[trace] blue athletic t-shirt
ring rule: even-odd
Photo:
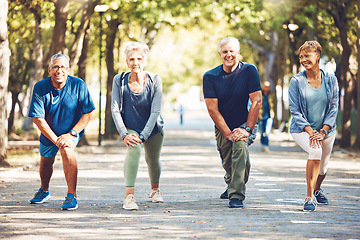
[[[37,82],[34,87],[33,94],[29,110],[28,117],[42,118],[46,120],[46,121],[57,136],[67,133],[75,126],[83,115],[92,111],[96,108],[95,107],[85,82],[78,78],[70,76],[68,76],[65,86],[60,90],[56,90],[51,83],[51,78],[49,77]],[[52,142],[41,133],[40,141],[43,145],[50,146]],[[81,137],[84,131],[84,129],[79,133]]]
[[[205,73],[203,77],[203,92],[205,98],[218,98],[218,108],[230,130],[237,128],[247,121],[248,111],[249,94],[261,90],[259,75],[255,66],[249,63],[245,63],[239,62],[238,66],[232,73],[226,73],[223,69],[223,64]]]

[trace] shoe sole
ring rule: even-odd
[[[46,197],[41,201],[39,202],[31,202],[30,200],[30,204],[42,204],[49,200],[51,197],[50,195]]]
[[[123,205],[123,209],[126,210],[138,210],[138,208],[128,208]]]
[[[163,203],[163,201],[160,201],[152,200],[153,203]]]
[[[313,209],[315,210],[307,210],[303,209],[303,212],[315,212],[317,210]]]
[[[229,208],[244,208],[244,206],[229,206]]]
[[[244,207],[243,203],[242,205],[230,205],[229,203],[229,208],[244,208]]]
[[[66,210],[64,211],[68,210],[66,211],[72,211],[78,209],[78,205],[77,205],[73,208],[63,208],[62,206],[61,210]]]

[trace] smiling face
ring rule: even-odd
[[[319,68],[319,63],[320,55],[317,53],[313,51],[304,49],[300,51],[299,58],[300,63],[306,70],[310,70],[314,68]]]
[[[58,59],[53,59],[51,66],[48,69],[49,74],[51,78],[52,85],[53,85],[55,89],[60,89],[64,87],[66,83],[67,78],[70,72],[68,61],[64,58],[56,58]]]
[[[223,64],[223,68],[225,72],[233,72],[237,66],[239,61],[240,55],[240,51],[235,43],[231,41],[228,41],[228,42],[221,46],[219,53],[220,59],[222,60]]]
[[[131,72],[138,73],[143,71],[147,63],[147,61],[145,57],[140,50],[132,50],[134,51],[130,52],[126,61],[128,66],[131,71]]]

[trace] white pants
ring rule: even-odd
[[[335,134],[329,137],[324,139],[322,143],[322,147],[318,148],[314,148],[310,147],[309,136],[309,134],[305,132],[300,132],[302,133],[291,133],[292,136],[295,142],[305,151],[309,154],[308,157],[309,160],[320,160],[320,166],[319,175],[325,175],[327,171],[328,165],[330,158],[331,153],[335,139]]]

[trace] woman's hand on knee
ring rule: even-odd
[[[133,146],[139,144],[137,143],[142,143],[142,142],[139,137],[138,135],[134,134],[130,134],[128,135],[124,138],[124,142],[128,149],[131,147],[135,147]]]

